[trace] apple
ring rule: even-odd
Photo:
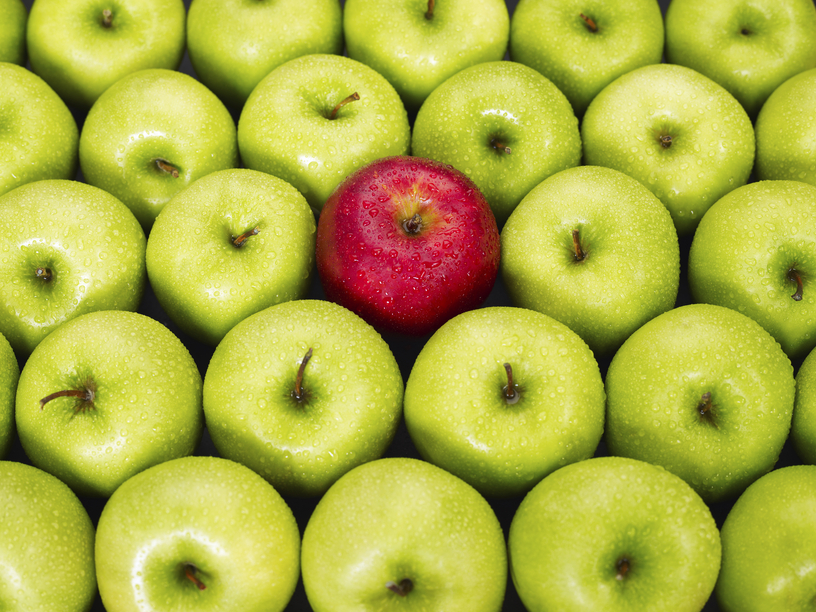
[[[448,612],[500,612],[505,591],[507,568],[504,535],[492,509],[478,492],[458,478],[428,463],[406,458],[390,458],[367,463],[352,470],[335,483],[317,504],[304,532],[302,548],[302,577],[309,603],[315,612],[444,610]]]
[[[752,482],[774,467],[790,430],[795,390],[791,362],[774,339],[753,320],[733,310],[706,304],[694,304],[671,310],[648,322],[628,339],[614,356],[606,375],[607,411],[606,440],[611,454],[642,460],[661,466],[684,479],[709,503],[735,498]]]
[[[146,248],[146,264],[151,286],[163,309],[184,332],[208,344],[217,345],[231,328],[250,315],[274,304],[303,297],[307,292],[313,267],[316,224],[313,214],[304,198],[294,187],[275,177],[248,169],[229,169],[215,172],[198,180],[175,196],[165,207],[152,228]]]
[[[343,26],[349,57],[368,65],[381,74],[394,86],[408,108],[415,111],[435,88],[459,71],[476,64],[501,60],[506,52],[509,35],[509,17],[506,3],[502,0],[445,0],[437,3],[433,0],[346,0],[343,12]]]
[[[143,315],[124,311],[107,311],[87,314],[66,323],[43,340],[26,362],[20,376],[16,398],[16,425],[23,449],[33,464],[63,480],[79,495],[106,497],[131,476],[155,464],[193,453],[201,437],[203,424],[201,392],[202,380],[195,363],[184,345],[161,323]]]
[[[7,62],[22,65],[26,64],[26,29],[28,14],[26,7],[21,0],[0,0],[0,62]]]
[[[557,173],[533,189],[511,216],[502,233],[502,277],[514,304],[544,313],[563,323],[578,334],[598,356],[610,355],[636,330],[649,320],[674,307],[678,293],[680,269],[679,243],[670,214],[657,198],[641,184],[623,173],[606,168],[585,166]]]
[[[728,612],[806,611],[812,608],[815,588],[813,572],[816,567],[816,525],[813,509],[816,504],[816,466],[797,465],[775,470],[756,481],[744,492],[732,507],[722,527],[722,565],[716,588],[716,596],[721,611]]]
[[[476,187],[465,175],[442,163],[415,157],[390,157],[370,163],[345,179],[328,200],[318,221],[316,256],[318,272],[327,298],[350,309],[378,329],[416,336],[428,334],[457,314],[478,307],[490,294],[498,272],[500,256],[500,240],[495,220],[487,202]]]
[[[582,116],[592,99],[607,85],[624,74],[642,66],[660,63],[663,54],[664,38],[663,16],[657,0],[618,0],[610,2],[588,2],[584,0],[520,0],[514,11],[510,26],[510,58],[533,68],[553,82],[568,98],[576,114]]]
[[[174,71],[157,69],[140,71],[123,78],[101,96],[89,112],[81,133],[79,147],[80,165],[86,181],[115,195],[130,208],[147,233],[159,212],[172,197],[199,178],[216,171],[235,167],[239,164],[235,124],[227,109],[214,94],[190,76]]]
[[[580,164],[582,151],[578,122],[567,100],[557,87],[531,68],[512,62],[489,62],[468,68],[456,74],[435,89],[423,104],[416,118],[412,135],[412,154],[449,164],[465,174],[477,185],[490,204],[500,227],[524,196],[540,182],[554,173]]]
[[[410,146],[410,129],[406,111],[393,87],[379,74],[363,64],[342,56],[317,54],[294,59],[273,70],[253,91],[243,108],[238,127],[238,141],[242,160],[247,167],[274,175],[294,185],[306,198],[312,208],[319,213],[332,191],[348,174],[372,161],[386,156],[407,154]]]
[[[0,197],[0,298],[0,331],[20,356],[25,357],[50,333],[69,320],[86,313],[102,310],[135,310],[139,307],[146,280],[144,256],[146,243],[143,231],[129,210],[116,198],[98,188],[72,181],[52,180],[29,183]]]
[[[300,536],[292,511],[274,488],[244,466],[216,457],[186,457],[160,464],[132,477],[112,494],[100,516],[96,541],[96,569],[102,602],[108,612],[143,612],[147,610],[217,610],[225,612],[282,612],[293,594],[299,576]]]
[[[813,120],[812,110],[816,104],[816,69],[812,69],[793,77],[782,84],[770,96],[762,108],[756,122],[756,162],[755,173],[760,180],[790,180],[801,181],[816,186],[816,124]]]
[[[140,70],[152,68],[177,69],[185,51],[185,29],[186,13],[183,0],[116,0],[115,4],[94,0],[37,0],[31,7],[27,29],[27,44],[32,70],[39,75],[70,105],[88,108],[112,85],[127,75]]]
[[[804,359],[796,375],[796,391],[790,436],[793,445],[799,457],[807,464],[816,464],[816,349]]]
[[[48,179],[69,179],[74,177],[77,169],[79,132],[72,114],[55,92],[39,77],[22,67],[9,63],[0,63],[0,123],[3,127],[0,131],[0,195],[29,182]]]
[[[605,412],[605,394],[599,367],[587,345],[573,331],[546,315],[520,308],[494,307],[465,312],[446,322],[425,344],[415,361],[406,385],[404,407],[406,427],[421,457],[459,477],[488,497],[504,497],[524,494],[546,476],[561,466],[592,457],[602,436]]]
[[[587,109],[582,125],[585,164],[605,166],[621,171],[640,181],[658,197],[670,212],[680,236],[690,235],[710,206],[728,192],[746,183],[753,165],[755,148],[752,121],[733,96],[713,81],[689,68],[666,64],[658,64],[637,69],[618,78],[600,92]]]
[[[689,286],[693,300],[731,308],[755,320],[771,334],[791,359],[803,359],[816,345],[816,286],[812,281],[816,268],[816,186],[794,181],[763,181],[743,186],[726,195],[710,209],[698,227],[689,252],[688,267]]]
[[[96,581],[94,565],[94,526],[81,502],[69,488],[56,478],[32,466],[10,461],[0,461],[0,496],[3,500],[0,522],[4,530],[2,551],[0,555],[0,599],[3,609],[8,611],[67,612],[85,612],[90,610],[96,594]]]
[[[509,553],[512,578],[521,599],[528,610],[638,610],[682,612],[700,612],[715,586],[721,558],[721,541],[712,514],[701,498],[682,480],[657,466],[621,457],[602,457],[576,463],[557,470],[538,484],[524,499],[513,517],[509,534]]]
[[[736,98],[752,118],[756,117],[766,99],[781,84],[792,76],[816,66],[816,7],[813,0],[789,0],[781,3],[776,0],[723,0],[713,3],[708,0],[671,0],[665,17],[667,61],[694,69],[720,84]]]
[[[15,434],[15,424],[14,409],[16,390],[20,372],[17,359],[7,339],[0,332],[0,458],[5,457],[8,452]]]
[[[403,383],[399,367],[388,345],[372,327],[343,307],[321,300],[300,300],[274,306],[253,315],[233,328],[216,348],[207,370],[204,383],[204,410],[209,434],[220,455],[248,466],[262,476],[284,495],[314,496],[323,494],[338,478],[357,465],[380,458],[393,439],[402,413]]]
[[[187,46],[192,64],[199,79],[230,107],[240,108],[258,83],[275,68],[289,60],[308,54],[324,53],[341,55],[343,50],[342,11],[339,0],[277,0],[273,2],[248,2],[244,0],[197,0],[190,4],[187,20]]]

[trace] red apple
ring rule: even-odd
[[[450,166],[424,158],[400,156],[380,159],[360,169],[345,179],[328,199],[319,217],[316,253],[317,267],[327,298],[352,310],[378,329],[414,335],[423,335],[433,331],[453,316],[477,307],[488,297],[496,279],[500,258],[500,239],[495,219],[484,196],[470,179]]]

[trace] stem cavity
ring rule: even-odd
[[[508,362],[503,364],[507,378],[507,385],[502,388],[505,401],[510,405],[516,404],[520,400],[520,395],[513,381],[513,374],[511,365]]]
[[[347,104],[351,102],[356,101],[360,99],[360,95],[356,92],[354,92],[339,103],[337,104],[331,112],[328,118],[330,120],[334,120],[336,117],[339,110]]]
[[[798,270],[795,269],[796,264],[794,263],[792,267],[788,271],[786,276],[789,281],[795,283],[797,287],[796,292],[790,297],[796,301],[801,301],[803,298],[803,283],[801,275]]]
[[[659,136],[658,140],[663,148],[666,149],[670,148],[673,142],[673,136],[666,134]]]
[[[714,419],[714,406],[711,400],[712,396],[711,392],[707,392],[702,395],[697,407],[697,410],[702,420],[703,420],[717,428],[718,427]]]
[[[302,387],[303,378],[306,366],[312,356],[313,352],[311,346],[307,351],[302,360],[297,373],[295,383],[295,387],[290,396],[297,402],[302,403],[306,398],[306,392]]]
[[[413,583],[409,578],[404,578],[398,583],[391,581],[386,582],[386,587],[393,592],[402,597],[408,596],[406,595],[413,590]]]
[[[52,272],[49,268],[45,267],[38,267],[35,272],[35,277],[43,281],[48,282],[52,280],[53,276]]]
[[[189,580],[201,591],[205,590],[207,588],[205,584],[199,579],[198,575],[199,571],[197,567],[190,563],[185,563],[183,567],[184,567],[184,573],[185,577]]]
[[[113,17],[113,12],[109,9],[103,9],[102,14],[101,24],[104,28],[108,29],[112,27]]]
[[[580,262],[586,259],[586,253],[583,249],[581,245],[580,240],[579,230],[572,230],[571,234],[573,240],[574,258],[576,262]]]
[[[410,235],[414,235],[419,234],[422,228],[422,218],[419,213],[415,213],[412,217],[403,221],[402,225],[405,232]]]
[[[163,172],[169,174],[174,178],[179,178],[179,170],[168,161],[160,158],[156,158],[154,162],[158,169]]]
[[[593,19],[582,13],[581,12],[580,17],[585,23],[588,29],[592,32],[597,32],[598,28],[596,23]]]
[[[631,561],[625,556],[623,556],[616,561],[616,580],[621,581],[625,579],[631,568]]]
[[[252,229],[245,232],[237,237],[232,239],[232,244],[238,248],[242,247],[251,236],[256,236],[259,232],[259,226],[257,226]]]
[[[490,145],[496,150],[508,155],[512,153],[511,147],[503,143],[494,137],[490,142]]]

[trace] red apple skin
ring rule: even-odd
[[[327,298],[353,311],[379,330],[418,336],[429,334],[455,315],[477,307],[488,297],[497,276],[500,259],[500,238],[495,219],[485,198],[471,180],[450,166],[424,158],[398,156],[380,159],[356,171],[341,183],[326,202],[318,222],[316,255],[317,267]],[[403,225],[417,213],[421,216],[422,224],[419,233],[410,234]]]

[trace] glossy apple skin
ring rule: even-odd
[[[8,62],[23,66],[26,62],[26,29],[28,14],[25,4],[20,0],[0,0],[0,62]]]
[[[813,577],[813,569],[816,564],[816,522],[813,509],[816,504],[816,465],[797,465],[775,470],[756,481],[744,492],[732,507],[723,525],[721,534],[723,547],[722,566],[716,589],[716,596],[721,611],[728,612],[805,612],[812,609],[816,588]]]
[[[129,479],[111,497],[100,516],[96,542],[96,568],[102,602],[108,612],[143,612],[147,610],[189,610],[231,612],[282,612],[295,590],[299,574],[300,536],[293,513],[281,496],[259,476],[243,466],[225,459],[207,456],[181,458],[157,465]],[[197,576],[206,588],[201,590],[185,576],[185,563],[197,567]]]
[[[16,432],[15,425],[14,408],[17,385],[20,372],[17,359],[7,339],[0,333],[0,458],[5,457],[10,447]]]
[[[816,464],[816,349],[805,358],[796,374],[796,394],[790,436],[791,440],[798,455],[804,462],[812,465]]]
[[[720,564],[721,544],[716,524],[709,509],[698,495],[681,479],[655,465],[618,457],[601,457],[573,464],[557,470],[541,482],[524,498],[511,523],[508,543],[512,579],[527,610],[555,610],[574,612],[590,610],[647,610],[655,612],[700,612],[714,588]],[[629,572],[618,579],[618,562],[622,557],[630,561]]]
[[[86,612],[90,610],[96,594],[96,579],[94,567],[94,552],[95,530],[87,512],[78,498],[64,483],[44,471],[22,463],[2,461],[0,465],[0,498],[4,502],[0,511],[0,523],[5,531],[3,548],[0,556],[0,599],[3,603],[3,609],[9,612]]]
[[[327,298],[349,308],[378,329],[419,336],[432,332],[451,317],[479,306],[488,297],[497,276],[500,257],[500,242],[495,220],[487,202],[473,183],[461,173],[441,163],[421,158],[395,157],[375,161],[346,178],[329,199],[318,221],[316,256],[318,270]],[[416,235],[407,232],[403,224],[417,214],[422,218],[422,229]]]

